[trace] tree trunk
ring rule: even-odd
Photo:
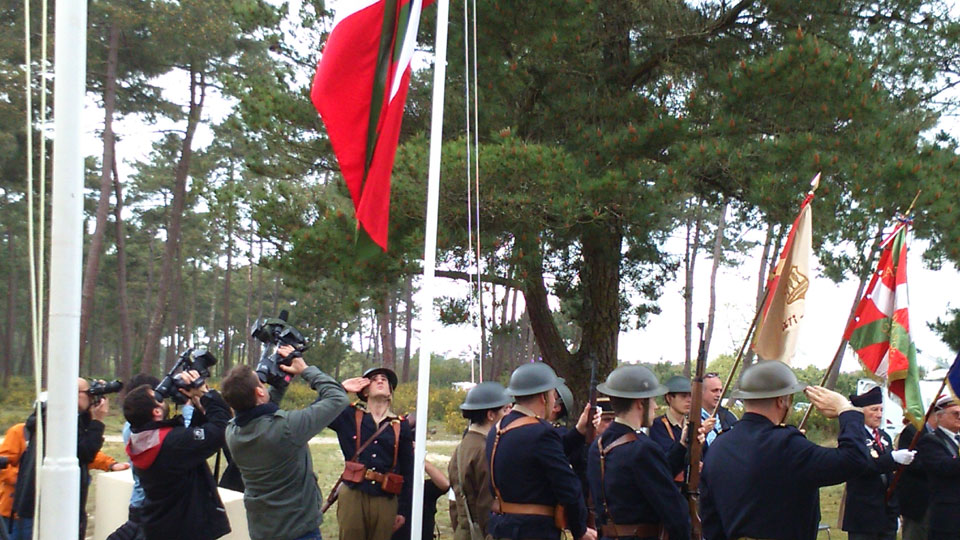
[[[687,217],[686,226],[686,236],[684,260],[685,282],[683,295],[684,299],[684,344],[685,356],[683,373],[686,378],[691,376],[693,325],[693,300],[695,265],[700,245],[700,234],[703,216],[703,203],[702,199],[698,201],[694,219],[692,224],[690,216]],[[691,239],[691,225],[694,229]]]
[[[763,246],[758,277],[757,289],[754,312],[758,311],[761,307],[766,280],[765,281],[770,250],[773,239],[773,233],[775,225],[769,222],[768,225]],[[751,348],[745,352],[743,363],[745,367],[753,364],[755,354]]]
[[[14,333],[16,310],[16,264],[19,259],[16,256],[12,223],[12,219],[7,222],[6,236],[7,244],[7,260],[9,267],[7,278],[7,293],[4,341],[3,385],[6,386],[12,373],[15,356],[14,351]],[[4,189],[4,207],[8,205],[7,192]]]
[[[132,375],[132,336],[128,311],[125,239],[124,223],[122,218],[123,200],[122,189],[117,170],[115,157],[112,166],[116,203],[114,208],[118,274],[118,299],[117,306],[121,329],[121,339],[120,356],[117,364],[116,375],[120,380],[129,381]]]
[[[217,305],[216,288],[215,286],[211,286],[210,290],[212,295],[209,312],[208,324],[206,328],[206,332],[208,337],[208,342],[207,346],[210,351],[216,349],[216,309]],[[211,266],[212,270],[211,271],[212,279],[211,283],[216,284],[219,267],[215,262]]]
[[[232,367],[231,348],[231,287],[233,244],[233,202],[231,198],[227,211],[227,227],[226,234],[227,238],[226,259],[226,264],[224,286],[222,323],[224,336],[223,347],[223,367],[224,373]],[[232,184],[233,171],[231,165],[231,170],[229,183]]]
[[[726,225],[726,215],[729,203],[729,198],[724,198],[717,221],[712,257],[713,257],[709,288],[709,299],[708,318],[705,333],[704,350],[705,358],[709,358],[708,353],[714,329],[715,316],[716,310],[716,280],[718,272],[723,256],[723,245],[724,233]]]
[[[257,263],[258,267],[257,288],[257,300],[258,318],[263,316],[263,285],[264,269],[261,263],[263,255],[263,237],[257,239],[259,245]],[[261,352],[261,346],[260,342],[254,339],[250,338],[250,346],[248,350],[248,364],[255,365]],[[248,327],[247,331],[251,330]]]
[[[392,293],[387,291],[381,298],[375,315],[379,330],[382,354],[381,359],[381,365],[392,370],[395,370],[395,342],[394,337],[390,330],[390,310]]]
[[[110,27],[106,74],[103,99],[105,112],[103,138],[103,150],[99,197],[96,214],[96,225],[87,254],[87,260],[82,287],[81,303],[79,364],[82,370],[84,360],[84,354],[88,330],[94,306],[96,284],[101,254],[106,233],[110,196],[113,190],[112,173],[115,149],[112,125],[116,99],[116,81],[120,35],[119,25],[112,21]]]
[[[253,364],[248,353],[252,347],[252,339],[249,333],[251,326],[251,315],[253,296],[253,279],[252,275],[253,259],[253,233],[251,228],[248,244],[249,248],[247,259],[246,286],[247,293],[246,297],[243,333],[244,352],[247,356],[238,356],[238,363],[243,363],[245,357],[248,364]]]
[[[167,313],[169,288],[174,278],[173,267],[178,248],[186,196],[186,185],[192,153],[192,142],[200,117],[204,102],[206,86],[205,75],[197,72],[191,65],[190,76],[190,104],[186,130],[182,143],[179,162],[176,167],[172,206],[167,229],[167,239],[157,296],[146,338],[143,360],[143,372],[152,373],[158,358],[159,344]]]
[[[411,276],[407,276],[404,282],[405,326],[405,341],[402,370],[402,382],[409,382],[410,363],[412,340],[412,325],[414,314],[414,306],[412,298],[412,290],[413,288]]]

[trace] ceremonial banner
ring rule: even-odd
[[[777,265],[767,284],[767,299],[763,307],[762,316],[753,340],[752,348],[762,360],[777,360],[789,364],[794,354],[799,333],[800,323],[804,317],[805,297],[810,285],[810,266],[812,227],[812,211],[810,203],[813,197],[812,191],[802,202],[800,212],[793,224]],[[819,175],[813,181],[818,181]]]
[[[884,241],[878,265],[846,331],[844,337],[854,349],[863,367],[880,379],[886,380],[889,393],[897,397],[904,411],[905,416],[919,428],[925,411],[921,400],[915,344],[911,338],[908,311],[907,262],[907,243],[908,221],[902,221]]]
[[[960,403],[960,352],[958,354],[948,371],[946,379],[946,385],[952,395],[959,405]]]
[[[409,81],[411,59],[413,55],[423,0],[353,0],[338,3],[336,20],[318,65],[311,91],[311,100],[324,121],[331,144],[353,201],[358,222],[376,244],[386,251],[389,219],[390,181]]]

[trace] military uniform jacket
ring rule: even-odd
[[[899,502],[901,515],[919,522],[924,520],[928,508],[929,496],[929,490],[926,475],[923,469],[921,457],[918,453],[913,462],[905,468],[895,489]],[[911,424],[907,424],[897,438],[897,449],[907,449],[918,430]],[[925,426],[925,433],[929,431]]]
[[[867,471],[847,481],[845,508],[842,525],[843,531],[862,533],[896,533],[898,526],[899,507],[896,495],[892,496],[889,502],[885,502],[886,492],[897,465],[892,456],[892,439],[884,432],[880,431],[882,447],[875,441],[873,433],[864,427],[861,431],[869,456]]]
[[[812,540],[816,538],[819,521],[819,487],[841,483],[868,470],[868,455],[863,436],[864,415],[857,411],[848,411],[841,414],[837,448],[823,448],[809,441],[793,426],[778,426],[763,416],[748,412],[731,430],[715,440],[705,459],[701,482],[701,514],[704,536],[709,540],[724,540],[745,537],[786,540]]]
[[[560,435],[550,424],[541,419],[538,423],[518,428],[503,434],[500,439],[495,460],[490,459],[496,437],[496,428],[491,429],[486,441],[485,453],[488,463],[492,463],[491,494],[494,480],[505,502],[520,504],[534,504],[550,506],[563,505],[566,512],[567,527],[577,539],[586,532],[586,510],[579,481],[565,455]],[[555,527],[553,519],[547,516],[512,514],[492,514],[487,532],[495,538],[556,540],[560,538],[560,531]],[[500,421],[501,430],[525,415],[516,407]]]
[[[683,427],[671,424],[668,415],[661,415],[655,419],[649,430],[649,438],[658,443],[664,452],[671,472],[678,483],[682,483],[685,475],[681,476],[686,466],[687,460],[687,448],[680,443]]]
[[[690,527],[687,503],[676,486],[665,455],[658,443],[642,433],[637,433],[635,441],[614,448],[606,455],[603,483],[601,487],[600,452],[597,444],[591,444],[588,455],[588,476],[595,503],[598,523],[605,525],[612,523],[620,525],[649,524],[663,524],[670,538],[689,538]],[[633,431],[631,427],[615,420],[604,432],[600,438],[601,444],[606,448],[624,435]]]
[[[934,432],[922,435],[918,445],[918,455],[927,474],[930,491],[930,522],[929,526],[931,531],[955,534],[960,533],[960,462],[957,443],[951,440],[943,430],[938,428]]]
[[[486,435],[472,428],[467,432],[454,452],[448,465],[448,477],[456,495],[456,518],[455,538],[469,539],[469,526],[465,504],[469,504],[470,514],[483,533],[487,533],[491,510],[494,498],[489,486],[489,468],[485,453]],[[464,484],[460,485],[461,470]]]
[[[380,433],[375,441],[366,447],[357,459],[369,469],[382,473],[393,472],[404,476],[404,481],[399,499],[398,515],[410,515],[413,477],[413,435],[409,424],[395,415],[388,413],[381,423],[399,420],[399,445],[396,470],[392,470],[395,439],[393,429],[389,428]],[[365,411],[364,403],[358,403],[347,407],[328,426],[335,431],[345,460],[351,459],[357,448],[357,439],[355,413],[358,407]],[[395,496],[382,490],[379,483],[371,480],[358,483],[343,481],[347,485],[373,496],[392,497]],[[362,446],[379,428],[371,414],[365,412],[362,418],[359,439]]]

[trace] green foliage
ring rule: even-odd
[[[939,316],[934,323],[928,323],[929,327],[940,335],[942,341],[948,345],[953,350],[960,351],[960,309],[950,309],[947,314],[942,320]]]
[[[466,426],[466,421],[460,414],[459,408],[467,393],[447,387],[430,386],[428,402],[428,420],[432,422],[440,422],[446,429],[448,434],[459,435]],[[416,414],[416,383],[403,383],[395,391],[392,406],[393,410],[398,413],[408,415]]]

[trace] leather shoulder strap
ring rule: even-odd
[[[502,418],[495,424],[495,437],[490,459],[490,480],[497,500],[502,502],[503,499],[495,480],[494,466],[495,462],[495,458],[501,436],[507,432],[517,428],[537,424],[541,421],[537,417],[525,416],[515,420],[505,428],[501,429]]]
[[[605,448],[602,444],[600,436],[597,440],[597,446],[599,451],[600,467],[600,496],[609,523],[615,523],[610,511],[605,492],[605,458],[612,450],[616,448],[637,440],[637,435],[632,431],[622,435]],[[667,426],[668,432],[672,432],[669,426]]]
[[[355,439],[356,445],[356,453],[354,459],[361,453],[361,428],[362,420],[364,413],[360,408],[355,406],[355,415],[356,435]]]
[[[667,433],[671,440],[676,441],[676,439],[671,425],[668,420],[666,415],[661,417],[661,420],[666,429]]]
[[[356,460],[362,452],[364,450],[382,433],[392,424],[388,423],[383,423],[374,433],[374,434],[361,445],[359,445],[353,457],[350,461],[356,461]],[[360,438],[360,433],[358,428],[357,437],[358,442]]]
[[[399,444],[400,430],[400,419],[393,419],[390,423],[393,429],[394,439],[395,439],[394,443],[393,462],[391,470],[395,470],[397,465],[398,457]]]

